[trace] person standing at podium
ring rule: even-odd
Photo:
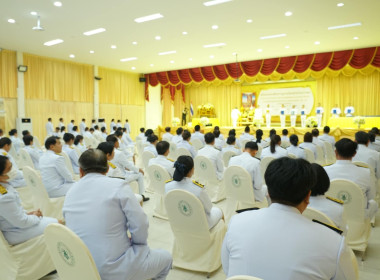
[[[338,106],[338,104],[334,104],[336,105],[331,109],[331,113],[333,117],[337,117],[336,118],[340,116],[341,112],[341,110]]]
[[[316,118],[317,116],[318,127],[321,127],[322,125],[322,119],[324,111],[323,106],[322,108],[321,103],[318,103],[318,106],[316,108]]]
[[[266,110],[266,127],[269,128],[270,128],[271,124],[271,109],[269,104],[268,103]]]
[[[352,117],[354,112],[355,112],[354,107],[350,104],[352,103],[348,103],[348,105],[345,109],[344,112],[347,118],[348,117]]]
[[[281,127],[285,127],[286,119],[286,109],[283,103],[280,111],[280,119]]]
[[[237,123],[238,119],[241,114],[237,107],[235,107],[231,112],[231,117],[233,125],[233,127],[237,127]]]
[[[295,105],[293,105],[291,110],[290,113],[291,127],[295,127],[296,126],[297,110]]]
[[[302,107],[300,111],[301,117],[301,126],[302,128],[306,127],[306,112],[305,105],[302,105]]]

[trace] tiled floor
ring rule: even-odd
[[[375,280],[380,279],[380,211],[377,215],[377,223],[376,227],[372,229],[372,233],[370,238],[366,255],[366,260],[362,263],[360,252],[357,256],[359,267],[361,280]],[[143,207],[149,217],[150,225],[148,243],[151,248],[161,248],[170,251],[173,239],[173,235],[171,231],[169,223],[166,221],[152,217],[153,210],[155,202],[154,195],[147,194],[151,197],[151,200],[145,203]],[[197,273],[176,268],[173,268],[169,274],[167,280],[194,280],[201,279],[205,280],[207,275],[202,273]],[[217,280],[225,280],[226,277],[221,267],[219,270],[212,274],[210,279]],[[43,277],[43,280],[56,280],[60,278],[55,275]],[[225,200],[216,205],[224,209],[225,204]],[[135,279],[139,280],[143,279]]]

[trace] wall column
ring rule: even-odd
[[[25,118],[25,102],[24,83],[24,72],[19,72],[18,70],[17,75],[17,104],[18,114],[18,118]],[[23,53],[21,52],[17,52],[16,57],[17,55],[17,66],[22,65],[23,65]]]
[[[94,108],[94,119],[98,119],[99,117],[99,80],[98,80],[94,78],[94,98],[93,102]],[[98,77],[98,66],[94,66],[94,77]]]

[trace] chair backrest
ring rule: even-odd
[[[304,151],[306,159],[309,163],[314,163],[315,161],[315,157],[313,151],[309,150],[311,149],[304,148]]]
[[[190,156],[192,156],[190,152],[190,151],[183,147],[179,147],[181,148],[177,148],[176,153],[176,160],[179,156],[184,155],[192,157]]]
[[[253,277],[253,276],[237,275],[238,276],[234,276],[227,279],[225,280],[264,280],[261,278]]]
[[[208,224],[204,208],[200,200],[192,193],[182,190],[172,190],[166,194],[165,201],[165,205],[171,227],[176,238],[181,242],[187,243],[193,239],[210,239],[209,225]]]
[[[227,167],[229,163],[229,159],[230,161],[231,157],[236,156],[236,153],[232,151],[227,151],[223,153],[223,162],[225,167]]]
[[[37,136],[33,135],[33,143],[35,147],[35,148],[40,149],[42,149],[42,147],[40,143],[39,138]]]
[[[270,162],[274,160],[276,158],[272,157],[265,157],[261,160],[260,165],[261,173],[263,178],[264,178],[265,172]]]
[[[3,266],[0,271],[0,279],[15,279],[17,274],[17,262],[16,260],[11,253],[10,248],[10,246],[4,237],[2,232],[0,230],[0,262]],[[11,277],[13,276],[14,278]]]
[[[18,166],[21,170],[22,169],[26,166],[28,166],[34,169],[35,169],[35,167],[32,159],[29,153],[23,148],[22,147],[19,151],[20,161],[20,165]]]
[[[72,174],[72,175],[74,179],[75,174],[73,169],[71,161],[68,155],[63,151],[61,153],[64,158],[65,162],[65,164],[71,174]]]
[[[291,158],[295,159],[298,157],[296,155],[292,153],[288,153],[288,157]]]
[[[224,177],[224,182],[226,190],[226,195],[227,199],[231,199],[246,204],[252,204],[255,202],[252,179],[250,175],[243,167],[237,166],[230,166],[225,170]]]
[[[326,164],[332,164],[336,162],[336,156],[335,154],[332,146],[331,143],[327,142],[328,141],[323,141],[326,153]]]
[[[33,198],[34,204],[35,207],[41,209],[44,214],[45,210],[49,207],[50,203],[49,197],[47,192],[43,184],[41,176],[33,169],[27,166],[26,165],[23,169],[23,175],[27,185],[29,188]]]
[[[309,207],[308,206],[302,214],[309,219],[312,220],[314,219],[326,224],[328,224],[336,227],[335,223],[325,214],[322,212],[316,209]]]
[[[204,147],[204,145],[200,139],[194,138],[195,139],[191,139],[191,143],[197,151]]]
[[[260,159],[263,148],[263,146],[262,145],[258,145],[258,151],[256,155],[257,158]]]
[[[84,140],[86,147],[90,147],[90,145],[93,149],[92,144],[92,142],[90,138],[84,136]]]
[[[145,169],[148,168],[149,161],[150,159],[155,158],[155,156],[152,152],[148,151],[144,151],[142,154],[142,161]]]
[[[168,158],[173,159],[171,160],[176,160],[177,158],[176,154],[177,146],[175,143],[170,141],[169,144],[170,144]]]
[[[45,228],[45,238],[48,250],[58,273],[60,279],[65,280],[101,279],[92,256],[87,247],[79,237],[67,227],[59,224],[51,224]]]
[[[324,155],[323,148],[317,145],[316,146],[316,158],[315,160],[317,164],[318,162],[318,164],[323,166],[324,164],[325,166],[325,159]]]
[[[155,192],[160,193],[158,194],[164,195],[165,193],[165,183],[166,181],[171,179],[171,177],[166,169],[165,169],[161,166],[153,164],[147,168],[147,172],[149,176],[151,184],[154,188]]]
[[[244,140],[240,140],[241,148],[243,151],[245,148],[245,146],[247,142],[252,141],[248,139],[242,139]]]
[[[370,171],[372,176],[373,174],[373,177],[375,173],[372,167],[372,165],[371,167],[368,163],[360,161],[353,161],[352,163],[356,165],[356,166],[368,168]]]
[[[79,148],[74,145],[73,144],[74,149],[76,152],[78,156],[78,158],[81,156],[82,152]]]
[[[209,159],[203,156],[196,156],[194,162],[195,174],[196,178],[198,178],[204,181],[215,181],[217,180],[215,167]]]
[[[281,143],[281,147],[285,149],[289,147],[290,147],[290,142],[286,140],[282,140]]]

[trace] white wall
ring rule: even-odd
[[[155,87],[153,87],[149,86],[149,97],[150,101],[149,102],[145,101],[146,103],[145,110],[146,118],[146,122],[145,127],[148,128],[155,129],[160,125],[162,125],[162,115],[161,94],[161,86],[159,85]]]

